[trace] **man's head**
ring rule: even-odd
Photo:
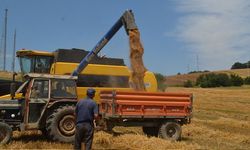
[[[93,98],[95,96],[95,92],[96,92],[94,89],[90,88],[87,90],[87,95],[89,98]]]

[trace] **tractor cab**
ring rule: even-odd
[[[24,76],[26,80],[13,95],[16,95],[22,93],[23,95],[21,98],[9,100],[0,100],[0,123],[4,123],[8,125],[13,130],[19,130],[23,131],[31,129],[38,129],[42,131],[47,134],[59,134],[63,136],[70,137],[74,134],[74,107],[77,102],[76,83],[77,77],[70,76],[64,75],[59,75],[39,74],[31,73]],[[56,119],[54,118],[56,113],[61,112],[58,110],[65,111],[66,109],[66,113],[61,114],[57,114],[59,118]],[[56,128],[60,128],[58,131],[61,133],[52,133],[51,128]],[[57,127],[58,122],[61,125]],[[60,141],[62,139],[57,139]]]
[[[24,114],[24,123],[26,123],[26,127],[28,128],[39,127],[39,123],[42,118],[42,117],[46,110],[45,108],[51,107],[54,103],[57,103],[61,101],[76,101],[77,99],[76,88],[76,84],[75,82],[76,78],[68,76],[56,75],[49,75],[33,74],[29,74],[30,79],[25,93],[25,108],[26,112]]]

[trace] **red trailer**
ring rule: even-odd
[[[102,117],[105,120],[107,129],[110,130],[115,126],[142,126],[144,133],[150,136],[158,136],[165,139],[181,140],[181,126],[185,124],[190,124],[192,116],[192,111],[193,95],[190,93],[175,93],[143,92],[131,92],[109,91],[102,91],[100,95],[101,98],[100,103],[99,110]]]

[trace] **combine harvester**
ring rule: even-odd
[[[29,73],[24,76],[25,81],[16,92],[14,89],[15,85],[11,85],[11,99],[1,100],[0,103],[0,144],[8,143],[12,136],[12,131],[16,130],[20,131],[35,130],[41,130],[44,135],[50,140],[64,142],[71,142],[74,140],[75,124],[74,112],[78,97],[77,92],[79,81],[78,77],[91,61],[119,29],[124,26],[127,31],[137,28],[134,22],[134,17],[131,11],[126,11],[122,16],[108,32],[84,58],[76,69],[72,73],[72,75],[56,75],[40,73]],[[181,140],[181,126],[191,122],[192,112],[192,103],[193,99],[192,94],[186,93],[160,93],[154,92],[122,91],[114,89],[104,90],[100,91],[100,98],[98,102],[99,106],[99,110],[105,130],[111,131],[114,126],[142,126],[145,133],[151,136],[159,136],[166,139]]]
[[[127,13],[124,13],[108,32],[96,45],[90,52],[88,51],[72,48],[74,49],[59,49],[53,52],[49,52],[34,50],[25,49],[19,50],[16,54],[20,61],[20,68],[23,75],[30,73],[43,73],[61,75],[70,75],[83,59],[86,56],[95,50],[95,54],[91,56],[90,61],[84,67],[81,72],[77,72],[78,78],[77,83],[77,87],[78,97],[82,99],[85,95],[84,94],[89,87],[94,87],[96,91],[97,95],[96,99],[100,100],[99,94],[101,90],[108,90],[115,89],[121,91],[133,91],[132,75],[131,71],[124,63],[123,59],[113,58],[101,57],[97,55],[98,53],[116,33],[123,25],[128,36],[129,35],[129,31],[137,29],[133,16],[130,16],[131,12],[127,11]],[[146,91],[151,92],[157,92],[157,82],[154,73],[149,71],[145,72],[144,80]],[[10,98],[10,95],[3,95],[10,93],[8,87],[4,94],[0,95],[0,99]],[[0,84],[0,89],[6,87],[6,85],[3,87]]]

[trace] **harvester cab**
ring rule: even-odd
[[[32,129],[36,129],[40,130],[47,136],[54,140],[68,142],[73,140],[75,122],[74,119],[74,107],[77,102],[76,83],[77,77],[62,75],[29,74],[25,75],[26,80],[19,88],[15,93],[16,94],[22,93],[23,97],[19,99],[5,100],[0,100],[0,126],[1,130],[0,135],[0,143],[6,143],[11,139],[12,130],[16,130],[23,131]]]

